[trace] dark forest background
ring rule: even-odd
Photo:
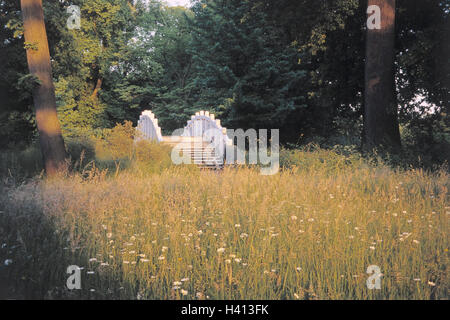
[[[129,119],[135,123],[143,110],[150,109],[155,113],[165,134],[183,126],[193,113],[201,109],[211,111],[229,128],[280,128],[280,140],[287,148],[313,143],[325,148],[340,146],[357,152],[361,150],[364,107],[364,72],[366,15],[367,1],[347,0],[197,0],[190,9],[182,7],[168,7],[159,1],[93,0],[43,1],[59,117],[66,142],[92,135],[101,135],[103,130]],[[397,97],[402,148],[397,150],[400,157],[412,165],[429,166],[445,163],[450,157],[449,106],[450,53],[449,20],[450,1],[426,0],[397,0],[395,55]],[[36,81],[28,72],[19,1],[0,0],[0,150],[25,149],[37,140],[32,94]],[[70,4],[81,6],[81,29],[69,30],[66,25],[69,14],[65,11]]]

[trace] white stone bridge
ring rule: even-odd
[[[207,111],[200,111],[193,115],[184,128],[176,131],[174,135],[170,136],[162,136],[161,129],[155,116],[151,111],[147,110],[141,113],[138,123],[137,129],[140,133],[139,139],[153,140],[160,143],[168,144],[175,148],[179,152],[180,158],[180,163],[190,163],[195,164],[201,167],[214,168],[222,168],[225,162],[225,156],[226,146],[233,144],[227,135],[226,128],[222,127],[219,119],[215,119],[215,116]]]

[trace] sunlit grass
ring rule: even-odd
[[[396,171],[381,165],[374,167],[358,159],[326,162],[319,159],[336,159],[331,152],[327,155],[323,153],[297,153],[297,157],[309,165],[293,167],[273,176],[261,176],[256,168],[229,168],[222,171],[200,171],[195,168],[171,167],[159,173],[149,174],[137,169],[124,171],[111,176],[95,172],[90,175],[74,174],[49,181],[36,181],[7,191],[2,201],[0,219],[0,260],[12,259],[12,263],[1,268],[12,280],[13,286],[34,297],[151,299],[448,299],[449,280],[448,275],[448,175],[444,171],[429,175],[420,170]],[[82,266],[82,290],[69,292],[65,287],[68,265]],[[377,265],[382,269],[381,290],[369,290],[366,285],[368,265]]]

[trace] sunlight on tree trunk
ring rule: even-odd
[[[49,176],[53,175],[61,169],[65,162],[66,157],[66,153],[62,136],[60,124],[57,117],[55,93],[53,84],[49,50],[43,14],[42,0],[21,0],[21,7],[24,26],[24,34],[27,51],[27,60],[30,73],[36,76],[42,82],[33,91],[33,97],[36,114],[36,121],[40,139],[40,145],[46,172]]]
[[[368,0],[368,6],[378,6],[381,20],[379,28],[367,29],[366,44],[365,79],[364,122],[364,133],[365,147],[369,149],[382,146],[389,148],[400,148],[400,137],[398,119],[397,102],[395,88],[395,71],[394,67],[395,51],[395,0]]]

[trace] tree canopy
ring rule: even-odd
[[[361,144],[364,86],[365,38],[367,1],[347,0],[259,0],[255,1],[221,0],[196,0],[191,8],[169,7],[157,0],[145,1],[110,0],[75,0],[71,1],[43,1],[59,115],[64,135],[76,136],[84,132],[96,132],[127,120],[136,122],[141,110],[152,109],[167,132],[183,126],[193,112],[203,109],[217,113],[227,126],[235,128],[280,128],[281,142],[299,144],[313,141],[326,146]],[[448,147],[449,55],[448,17],[450,6],[449,1],[419,0],[397,0],[395,37],[395,77],[401,134],[406,147],[410,152],[427,153],[436,161],[443,161],[449,155],[436,152],[435,148]],[[0,56],[4,59],[0,69],[0,148],[29,143],[37,138],[31,95],[34,83],[27,70],[19,3],[0,0]],[[68,30],[66,23],[69,16],[66,10],[69,5],[78,5],[81,10],[81,29]]]

